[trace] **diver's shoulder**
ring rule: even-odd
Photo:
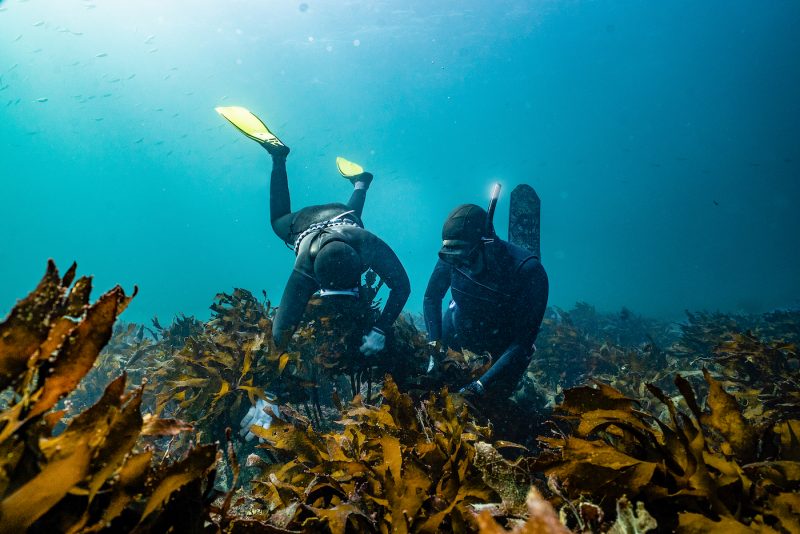
[[[501,239],[497,239],[496,242],[502,246],[509,258],[519,266],[531,262],[536,263],[540,262],[539,257],[528,249],[507,241]]]

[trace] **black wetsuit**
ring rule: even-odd
[[[274,231],[283,241],[294,248],[296,241],[310,226],[335,219],[339,222],[350,223],[331,226],[306,234],[297,245],[295,265],[287,283],[273,322],[273,338],[277,348],[284,350],[301,320],[309,299],[320,287],[314,275],[312,246],[318,249],[328,241],[342,241],[354,249],[359,255],[363,272],[372,269],[390,289],[390,295],[375,326],[384,332],[388,331],[400,313],[410,293],[410,284],[406,273],[400,261],[390,247],[378,237],[363,228],[361,216],[366,196],[366,188],[355,188],[347,204],[333,203],[306,207],[296,212],[291,211],[285,158],[273,157],[273,166],[270,185],[270,200],[271,220]]]
[[[484,244],[486,266],[478,276],[439,260],[431,276],[424,298],[424,316],[430,339],[441,340],[444,345],[456,349],[466,349],[476,352],[488,351],[493,357],[495,363],[480,379],[487,393],[504,397],[510,395],[530,362],[535,341],[545,312],[549,292],[547,275],[538,258],[525,249],[497,238],[493,243]],[[453,299],[442,320],[441,303],[449,287]]]

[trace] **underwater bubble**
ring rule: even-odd
[[[353,46],[355,47],[359,47],[361,45],[361,41],[359,39],[355,39],[353,42]]]
[[[309,36],[308,38],[308,42],[312,43],[314,42],[314,38],[313,36]]]

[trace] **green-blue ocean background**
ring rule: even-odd
[[[337,175],[334,160],[339,154],[375,173],[364,216],[367,226],[394,247],[413,281],[408,311],[420,311],[423,292],[436,258],[442,222],[450,209],[463,202],[486,203],[492,182],[504,184],[495,226],[506,235],[509,192],[519,183],[531,183],[542,199],[542,258],[551,280],[550,304],[566,307],[581,299],[607,311],[625,307],[656,318],[679,319],[684,309],[759,312],[798,304],[800,296],[800,59],[800,1],[400,1],[278,0],[198,1],[4,0],[0,10],[0,316],[39,281],[50,256],[64,270],[74,259],[102,291],[117,283],[141,289],[124,318],[133,322],[185,313],[205,318],[213,295],[237,287],[266,292],[277,302],[292,266],[293,254],[273,235],[268,220],[268,156],[215,113],[214,106],[241,105],[253,110],[290,146],[289,173],[293,207],[347,199],[351,186]]]

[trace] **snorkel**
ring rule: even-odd
[[[485,243],[494,241],[495,233],[493,225],[493,219],[502,186],[499,182],[496,182],[493,187],[491,193],[489,205],[487,211],[486,223],[482,240]]]

